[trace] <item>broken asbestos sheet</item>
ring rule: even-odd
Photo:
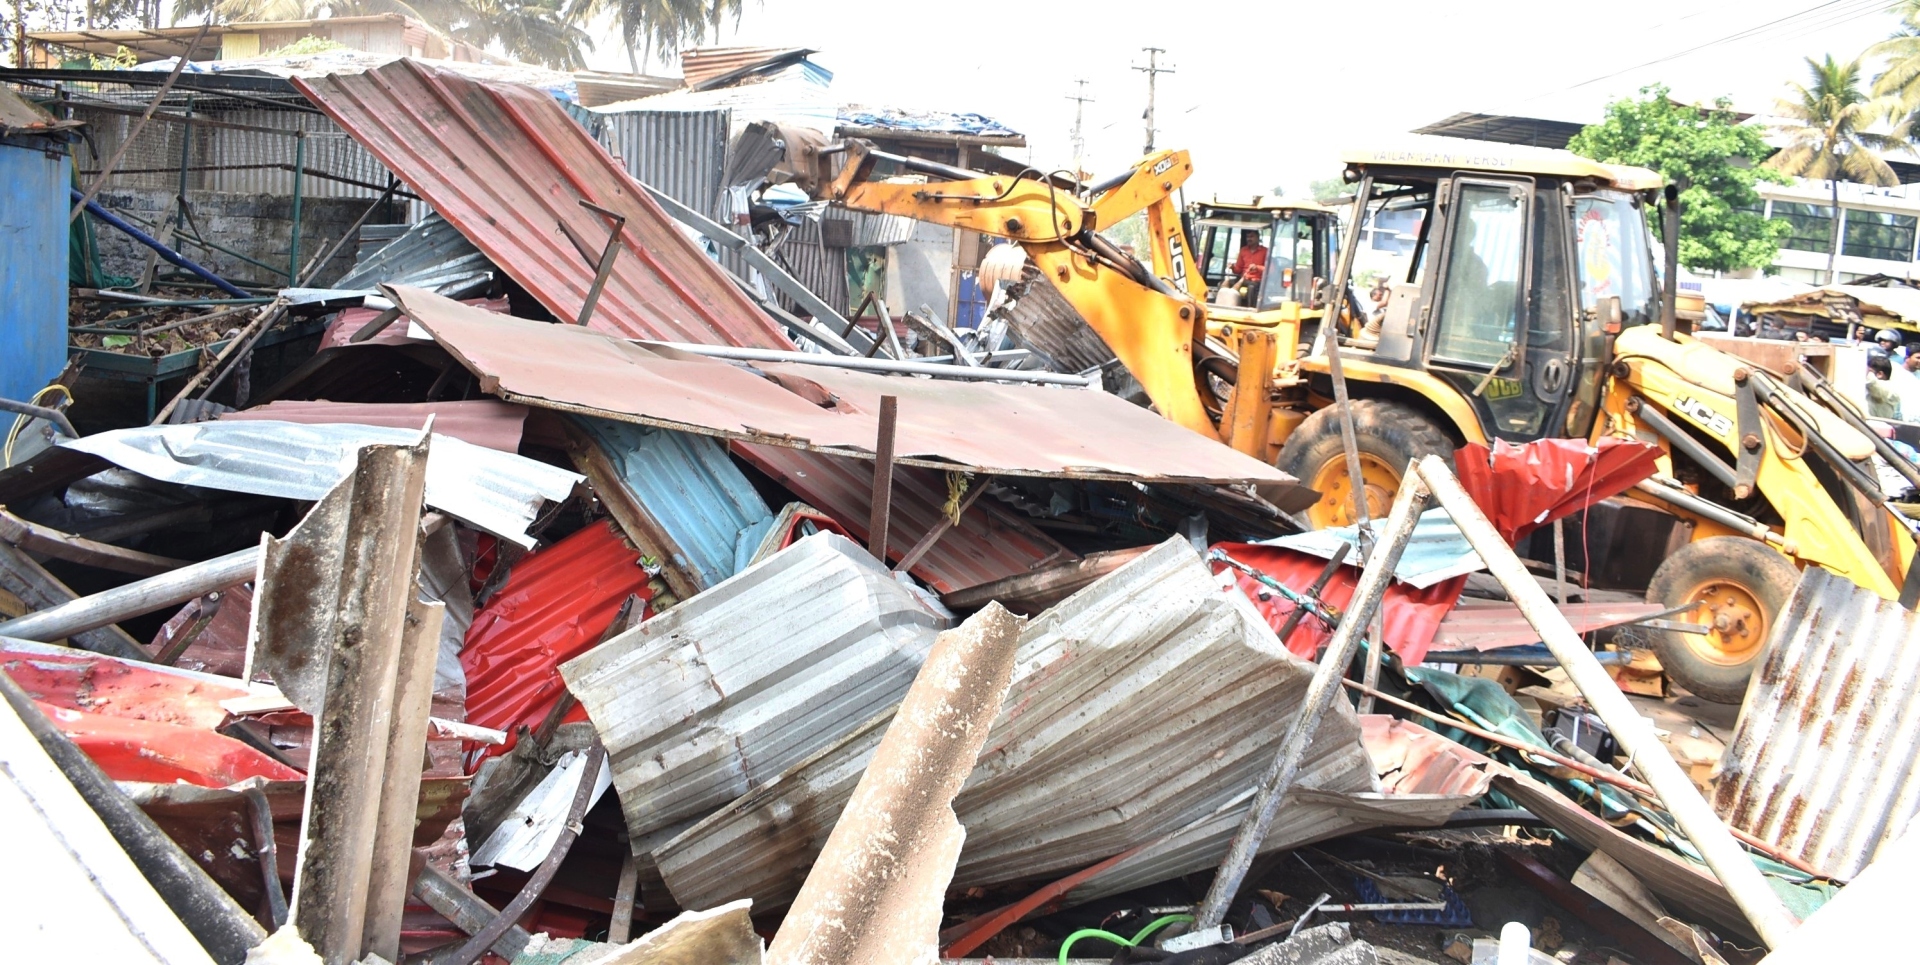
[[[975,767],[953,805],[968,834],[952,883],[959,888],[1073,871],[1192,824],[1212,814],[1225,814],[1229,832],[1246,795],[1268,763],[1308,685],[1314,667],[1289,655],[1257,612],[1236,592],[1225,591],[1189,543],[1173,538],[1040,615],[1025,628],[1017,651],[1014,680]],[[703,907],[749,897],[762,912],[788,904],[838,819],[891,717],[882,713],[839,742],[729,805],[652,852],[673,894],[685,907]],[[1380,791],[1356,715],[1343,701],[1320,724],[1302,766],[1300,784],[1344,799]],[[1226,848],[1222,837],[1179,852],[1163,864],[1163,878],[1215,865]]]
[[[860,547],[833,533],[810,536],[560,667],[561,674],[592,720],[608,753],[632,840],[681,821],[701,817],[786,770],[901,700],[948,617],[926,604]]]
[[[319,500],[352,471],[360,448],[371,445],[409,445],[421,438],[418,430],[346,424],[313,425],[264,420],[141,427],[102,432],[62,443],[153,479],[226,491],[304,500]],[[514,454],[499,452],[434,432],[427,472],[426,500],[429,506],[530,549],[535,541],[525,533],[544,500],[564,500],[585,477]]]

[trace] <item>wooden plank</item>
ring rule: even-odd
[[[379,815],[375,833],[363,948],[391,962],[399,962],[402,916],[409,885],[409,871],[426,739],[433,695],[435,665],[446,605],[422,602],[416,598],[410,601],[401,647],[383,780],[380,787]]]

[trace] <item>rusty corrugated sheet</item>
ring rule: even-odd
[[[427,403],[350,403],[319,401],[277,401],[245,410],[221,414],[220,421],[268,420],[305,424],[353,424],[415,429],[423,428],[431,417],[434,432],[498,451],[517,453],[528,407],[489,399]]]
[[[1136,482],[1253,483],[1282,510],[1298,510],[1313,502],[1313,492],[1273,467],[1102,392],[889,376],[791,362],[758,362],[750,369],[659,345],[645,345],[568,325],[553,325],[486,312],[419,289],[394,286],[385,290],[481,381],[482,390],[512,401],[737,440],[872,458],[882,397],[899,398],[896,459],[901,464],[1002,474]]]
[[[954,810],[968,830],[952,886],[963,888],[1076,870],[1225,810],[1230,835],[1233,801],[1264,772],[1306,689],[1313,667],[1290,656],[1241,596],[1222,590],[1190,544],[1174,538],[1031,621],[1021,636],[1014,681]],[[773,909],[791,900],[807,865],[819,851],[887,725],[883,715],[652,852],[678,902],[693,908],[749,896],[757,909]],[[1340,701],[1319,724],[1298,782],[1339,796],[1377,792],[1380,788],[1352,707]],[[1225,836],[1175,855],[1165,876],[1210,867],[1225,853]]]
[[[942,595],[1027,572],[1045,562],[1078,558],[1063,545],[1011,514],[998,510],[984,497],[962,514],[960,525],[950,528],[910,571]],[[785,448],[734,443],[733,451],[792,491],[801,500],[834,518],[863,542],[870,537],[873,462]],[[943,472],[915,467],[896,468],[888,540],[888,559],[898,561],[941,519],[947,487]]]
[[[676,222],[547,94],[526,86],[478,81],[406,59],[366,72],[292,81],[300,90],[406,182],[559,319],[574,319],[594,278],[594,262],[608,237],[608,222],[578,202],[588,201],[625,215],[625,251],[619,256],[590,325],[627,337],[789,349],[789,339],[679,229]],[[593,258],[583,255],[561,225],[585,241]]]
[[[1920,617],[1819,567],[1809,567],[1777,621],[1767,651],[1752,680],[1733,739],[1725,753],[1714,802],[1719,813],[1734,826],[1780,847],[1828,873],[1850,878],[1899,837],[1920,810],[1920,717],[1911,694],[1920,675]]]
[[[764,47],[720,47],[698,48],[683,53],[681,59],[682,72],[685,83],[691,87],[698,87],[712,80],[743,69],[797,55],[803,56],[815,52],[808,48]]]

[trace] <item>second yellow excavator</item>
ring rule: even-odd
[[[1370,516],[1383,515],[1410,460],[1492,440],[1636,438],[1662,448],[1660,472],[1628,494],[1690,525],[1690,541],[1653,571],[1647,596],[1709,632],[1657,631],[1656,648],[1669,675],[1700,697],[1737,703],[1802,566],[1818,564],[1890,599],[1919,600],[1913,522],[1895,511],[1875,479],[1875,456],[1910,468],[1845,405],[1823,406],[1773,373],[1672,330],[1672,298],[1662,296],[1647,217],[1664,187],[1655,171],[1596,163],[1565,152],[1396,151],[1348,154],[1346,178],[1355,193],[1338,257],[1326,245],[1287,297],[1234,306],[1208,297],[1207,264],[1197,266],[1173,195],[1193,171],[1187,152],[1162,150],[1109,181],[1078,188],[1039,176],[989,175],[881,152],[849,140],[841,169],[821,193],[853,209],[912,217],[1009,239],[1101,337],[1163,416],[1280,467],[1323,494],[1306,521],[1315,527],[1351,523],[1356,499],[1342,440],[1342,418],[1350,416],[1360,463],[1361,502]],[[1353,292],[1349,282],[1360,246],[1389,253],[1376,305]],[[1150,251],[1136,259],[1100,231],[1144,210]],[[1231,228],[1248,215],[1202,210],[1197,228]],[[1335,372],[1342,373],[1350,404],[1336,407]]]

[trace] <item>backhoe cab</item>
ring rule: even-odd
[[[1191,204],[1186,214],[1187,233],[1193,241],[1199,280],[1203,282],[1211,320],[1219,324],[1245,319],[1258,312],[1277,310],[1290,301],[1316,313],[1338,249],[1338,211],[1312,201],[1256,199],[1248,204],[1217,201]],[[1258,245],[1260,271],[1235,270],[1245,264],[1249,237]]]
[[[1450,460],[1459,445],[1504,440],[1634,438],[1663,449],[1660,473],[1628,494],[1687,522],[1691,541],[1653,571],[1647,597],[1708,632],[1658,631],[1656,646],[1669,675],[1703,698],[1737,702],[1802,565],[1818,564],[1890,599],[1920,593],[1912,582],[1913,523],[1895,511],[1875,480],[1872,456],[1907,465],[1849,406],[1815,383],[1820,404],[1784,379],[1662,327],[1662,300],[1647,218],[1663,182],[1653,171],[1597,163],[1565,152],[1387,152],[1347,157],[1356,203],[1340,246],[1335,218],[1259,206],[1206,205],[1192,212],[1198,259],[1171,196],[1193,169],[1185,152],[1159,151],[1109,181],[1083,187],[1028,171],[1005,177],[884,154],[856,141],[837,147],[846,160],[825,194],[853,208],[969,228],[1013,241],[1136,377],[1157,411],[1175,422],[1275,464],[1323,494],[1306,515],[1314,527],[1350,522],[1354,500],[1330,374],[1332,339],[1338,339],[1369,517],[1383,517],[1410,461],[1431,454]],[[1267,271],[1257,287],[1228,277],[1247,230],[1264,231],[1268,269],[1291,224],[1295,275]],[[1138,260],[1099,232],[1144,210],[1151,250]],[[1379,304],[1351,283],[1357,268],[1386,281]],[[1312,272],[1302,279],[1302,238],[1309,236]],[[1307,291],[1325,265],[1326,286]]]

